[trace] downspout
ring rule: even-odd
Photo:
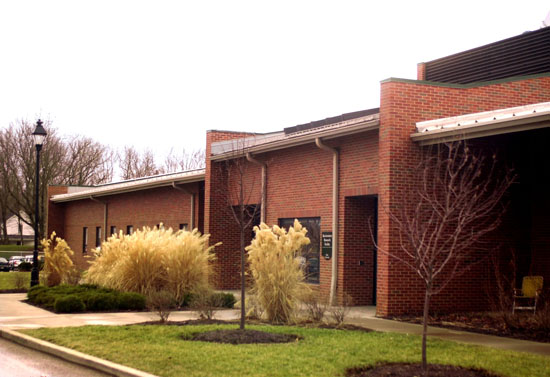
[[[108,203],[95,198],[92,196],[90,196],[89,199],[93,201],[98,203],[103,204],[104,208],[104,216],[103,227],[102,240],[105,241],[106,241],[107,230],[108,210]]]
[[[247,152],[246,157],[248,161],[258,165],[262,167],[261,174],[261,195],[260,222],[265,224],[266,218],[266,199],[267,177],[267,167],[266,163],[260,161],[252,157],[251,153]]]
[[[333,178],[332,201],[332,272],[331,281],[329,302],[331,305],[335,305],[338,274],[338,252],[337,248],[338,242],[338,209],[339,187],[338,183],[339,175],[339,153],[337,149],[323,144],[321,138],[315,138],[315,145],[319,148],[333,153]]]
[[[172,186],[173,188],[182,192],[186,194],[190,195],[191,199],[190,206],[190,223],[189,230],[193,230],[195,227],[195,194],[185,189],[178,186],[177,186],[175,182],[172,182]]]

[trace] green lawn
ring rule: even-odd
[[[21,331],[32,336],[161,376],[342,376],[345,368],[389,361],[420,362],[420,337],[401,334],[300,328],[302,327],[248,326],[252,329],[296,334],[304,338],[294,343],[261,345],[230,345],[188,341],[181,339],[194,333],[219,328],[236,328],[230,325],[216,326],[109,326],[92,326],[69,328],[45,328]],[[454,364],[488,369],[503,376],[550,376],[550,358],[541,356],[467,345],[442,340],[430,339],[428,345],[429,362]]]
[[[4,272],[0,272],[0,292],[4,290],[10,290],[23,288],[28,289],[30,286],[30,272],[22,272],[16,271],[6,272],[2,271]]]
[[[34,246],[32,245],[0,245],[0,251],[19,251],[17,252],[26,251],[32,251],[34,250]]]

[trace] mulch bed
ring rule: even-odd
[[[536,324],[532,313],[521,313],[517,314],[517,319],[519,326],[513,327],[507,326],[504,322],[497,314],[484,312],[480,313],[468,313],[438,314],[430,315],[428,324],[432,326],[445,328],[462,331],[467,331],[484,334],[519,339],[550,343],[550,331],[538,328]],[[398,317],[392,317],[388,319],[420,324],[423,321],[421,316],[402,316]]]
[[[190,340],[210,342],[234,344],[234,345],[241,344],[254,344],[287,343],[294,342],[300,339],[299,335],[272,333],[254,330],[228,329],[230,330],[217,330],[199,333],[194,335],[191,339],[183,338],[186,340]]]
[[[374,366],[365,367],[351,368],[346,371],[346,377],[400,377],[423,376],[422,364],[402,363],[389,363],[387,364],[378,364]],[[497,375],[481,369],[466,368],[450,365],[428,364],[428,377],[500,377]]]

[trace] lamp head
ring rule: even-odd
[[[43,123],[39,118],[36,124],[36,127],[32,135],[35,141],[35,145],[40,146],[42,145],[44,141],[47,134],[47,133],[43,126],[42,125]]]

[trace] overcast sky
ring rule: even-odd
[[[416,79],[416,63],[431,60],[540,28],[550,9],[549,0],[452,1],[281,1],[242,1],[236,0],[214,1],[136,1],[50,1],[0,0],[0,127],[4,128],[16,119],[25,118],[34,122],[38,117],[49,118],[61,134],[83,134],[115,147],[133,145],[139,149],[149,148],[162,157],[170,148],[191,150],[205,147],[205,130],[214,129],[267,132],[352,111],[378,107],[381,80],[391,77]]]

